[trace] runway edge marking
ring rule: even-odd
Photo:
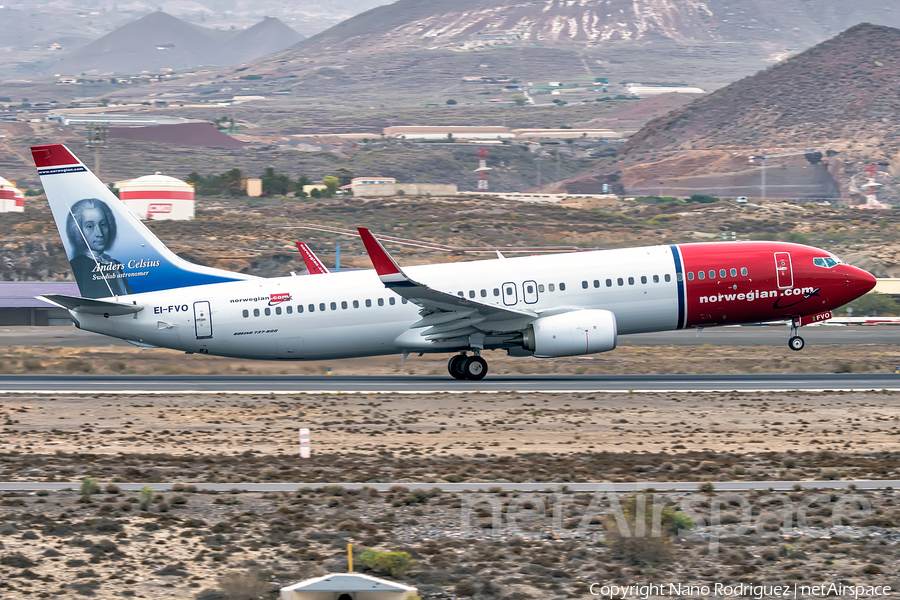
[[[588,389],[578,390],[556,389],[547,390],[527,389],[475,390],[261,390],[257,389],[237,390],[146,390],[142,389],[128,390],[66,390],[62,389],[42,390],[0,390],[0,395],[127,395],[229,395],[252,394],[275,395],[319,395],[332,394],[363,395],[398,394],[414,395],[435,394],[459,395],[467,394],[529,393],[534,394],[569,394],[582,393],[627,394],[686,394],[723,393],[782,393],[795,392],[818,393],[841,392],[900,392],[900,388],[877,387],[867,388],[775,388],[731,389],[727,388],[687,389]]]

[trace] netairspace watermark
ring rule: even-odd
[[[596,523],[614,524],[618,538],[658,538],[666,536],[684,537],[690,535],[708,538],[710,555],[718,555],[720,538],[743,535],[754,532],[762,539],[782,538],[782,532],[817,537],[827,534],[828,528],[843,528],[850,522],[869,518],[873,513],[871,504],[865,496],[854,493],[811,493],[796,501],[788,494],[762,493],[754,500],[756,512],[746,496],[734,493],[716,494],[692,493],[685,494],[643,493],[628,494],[623,501],[612,485],[600,484],[586,505],[584,495],[559,492],[531,493],[465,493],[461,495],[461,537],[485,536],[534,538],[534,530],[543,528],[549,518],[551,533],[564,537],[583,537],[597,532]],[[578,523],[571,517],[564,520],[567,508],[580,503]],[[865,536],[866,527],[853,526],[854,536]],[[822,517],[830,513],[830,519]]]

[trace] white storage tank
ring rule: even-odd
[[[12,182],[0,176],[0,212],[24,212],[24,193],[16,187]]]
[[[189,184],[181,180],[157,172],[153,175],[144,176],[118,184],[120,198],[133,214],[144,220],[189,220],[193,219],[195,214],[194,199],[194,188]]]

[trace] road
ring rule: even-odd
[[[228,393],[378,393],[575,392],[712,392],[753,391],[900,390],[900,374],[745,374],[741,375],[555,375],[489,376],[481,381],[458,381],[446,376],[421,376],[401,375],[367,376],[233,375],[223,376],[171,375],[0,375],[0,394],[28,393],[41,394],[66,393],[99,394],[121,393],[128,394]]]
[[[787,345],[789,329],[782,326],[760,326],[756,327],[729,327],[704,329],[698,334],[697,330],[676,331],[619,336],[618,344],[647,345],[653,346],[660,345],[687,346],[696,345],[730,346],[753,345],[776,346]],[[101,346],[132,346],[124,341],[80,330],[73,327],[2,327],[0,331],[0,345],[40,345],[74,347]],[[849,327],[819,326],[803,328],[801,333],[808,344],[807,352],[810,346],[833,344],[892,344],[900,342],[900,326],[855,326]]]
[[[558,489],[564,485],[570,492],[590,492],[601,491],[632,492],[651,488],[660,493],[669,492],[696,492],[700,482],[650,482],[594,483],[493,483],[489,482],[469,483],[424,482],[420,483],[378,483],[364,482],[342,483],[229,483],[221,484],[200,482],[192,483],[199,488],[224,492],[237,489],[248,492],[269,492],[286,491],[291,492],[303,487],[318,488],[329,486],[341,486],[351,490],[369,486],[383,493],[398,484],[411,489],[421,488],[426,489],[437,488],[447,492],[476,492],[496,488],[508,491],[535,492]],[[845,489],[854,484],[858,490],[893,488],[900,486],[900,480],[827,480],[823,481],[738,481],[712,482],[717,492],[738,492],[752,489],[759,490],[790,491],[796,484],[808,489]],[[80,482],[24,482],[0,482],[0,491],[18,491],[80,489]],[[157,491],[170,490],[175,483],[151,483],[116,483],[123,490],[136,491],[147,485]],[[183,486],[192,482],[182,482]]]

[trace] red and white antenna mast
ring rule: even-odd
[[[479,173],[479,179],[477,187],[478,191],[489,191],[489,186],[487,176],[487,172],[491,170],[487,165],[487,159],[488,151],[485,147],[478,150],[479,160],[479,168],[475,171]]]

